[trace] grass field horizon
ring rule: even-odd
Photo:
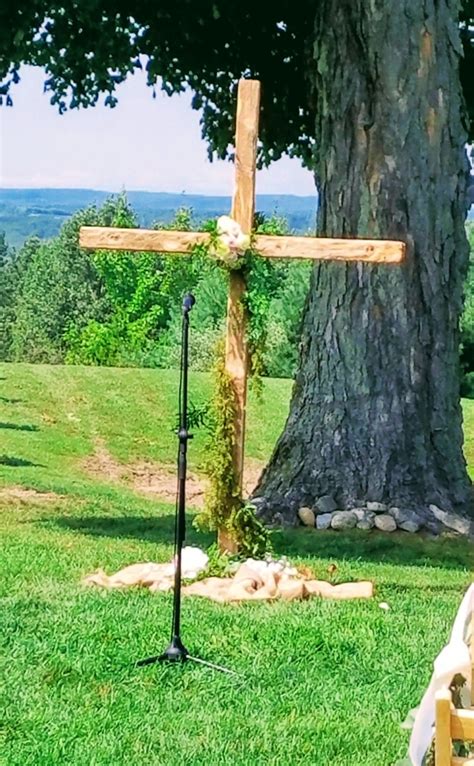
[[[232,667],[242,678],[227,677],[198,667],[135,669],[134,661],[164,648],[169,630],[171,597],[138,591],[106,593],[82,588],[81,577],[100,566],[111,572],[133,561],[170,559],[173,539],[173,505],[135,487],[128,474],[113,470],[137,465],[172,466],[175,454],[177,371],[0,364],[0,610],[0,682],[3,706],[0,724],[0,763],[10,766],[75,766],[213,764],[245,766],[252,764],[339,766],[389,766],[405,755],[409,733],[399,728],[409,709],[417,705],[431,673],[433,659],[446,640],[463,591],[470,581],[474,557],[471,544],[460,538],[429,540],[404,533],[324,533],[306,529],[274,532],[275,551],[312,568],[319,577],[337,582],[371,578],[376,586],[376,598],[368,603],[313,601],[294,604],[251,604],[227,607],[196,599],[185,600],[182,628],[189,648],[209,660]],[[292,381],[265,380],[262,399],[249,395],[247,457],[254,466],[266,463],[285,421]],[[474,465],[474,403],[464,402],[466,457],[471,470]],[[208,400],[212,384],[209,375],[192,373],[191,399],[197,406]],[[202,473],[206,434],[199,429],[189,449],[191,472]],[[196,532],[189,523],[189,542],[207,546],[213,536]],[[110,472],[101,473],[100,455],[110,456]]]

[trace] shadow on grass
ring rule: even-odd
[[[43,468],[45,466],[42,464],[38,464],[25,459],[19,458],[2,454],[0,456],[0,465],[11,467],[39,467]]]
[[[108,537],[117,539],[132,538],[150,542],[170,544],[174,543],[174,532],[175,516],[171,515],[157,516],[126,516],[120,517],[98,516],[67,517],[43,519],[42,521],[57,527],[74,531],[87,535]],[[196,531],[192,525],[192,517],[187,517],[186,528],[187,532],[186,544],[191,544],[207,547],[212,541],[212,535],[207,535]]]
[[[358,530],[349,530],[343,533],[331,531],[315,531],[306,529],[277,531],[273,536],[273,543],[277,554],[290,556],[315,557],[326,559],[338,559],[370,561],[376,563],[424,567],[428,566],[452,569],[474,569],[474,545],[464,537],[431,539],[427,539],[419,535],[404,533],[394,533],[390,535],[372,530],[369,534]]]
[[[23,431],[32,432],[36,432],[40,430],[38,426],[29,424],[17,424],[9,422],[0,422],[0,429],[5,429]]]
[[[0,402],[7,404],[17,404],[22,402],[22,400],[20,399],[12,398],[1,396],[0,397]]]

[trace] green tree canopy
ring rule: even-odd
[[[104,93],[105,103],[112,107],[116,104],[116,88],[130,73],[146,64],[148,84],[158,85],[170,95],[189,87],[194,91],[193,107],[203,109],[202,128],[210,148],[218,157],[227,157],[233,140],[233,118],[235,107],[235,83],[240,76],[255,76],[263,81],[260,162],[266,164],[286,153],[299,157],[311,167],[315,117],[314,78],[308,76],[308,63],[314,38],[314,14],[317,0],[275,0],[271,3],[258,3],[253,0],[173,0],[125,2],[121,0],[62,0],[58,1],[24,0],[13,4],[3,3],[0,12],[0,93],[6,104],[13,104],[14,86],[19,80],[21,63],[44,67],[47,73],[45,88],[60,111],[94,105]],[[474,138],[474,0],[460,2],[460,37],[464,50],[461,72],[470,125],[470,136]],[[359,51],[357,38],[354,34],[354,57],[369,56],[367,51]],[[367,60],[367,68],[374,64]]]

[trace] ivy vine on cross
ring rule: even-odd
[[[357,261],[389,264],[400,263],[404,258],[405,246],[403,242],[383,240],[341,239],[313,237],[256,235],[253,240],[252,248],[263,257],[339,261]],[[260,81],[241,79],[238,88],[235,153],[235,183],[231,216],[246,234],[251,235],[255,210],[255,193],[256,159],[260,102]],[[237,485],[242,489],[244,456],[247,371],[246,317],[241,299],[246,289],[245,278],[237,268],[230,271],[226,334],[225,367],[232,382],[235,398],[235,410],[233,463]],[[189,254],[194,246],[209,243],[210,233],[99,227],[80,227],[80,246],[87,249],[159,252],[163,254]],[[219,530],[220,549],[233,549],[233,543],[226,530]]]

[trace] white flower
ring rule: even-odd
[[[250,237],[242,232],[240,225],[229,216],[220,216],[217,222],[217,238],[210,250],[210,254],[228,264],[231,265],[237,262],[240,256],[243,255],[250,245]]]

